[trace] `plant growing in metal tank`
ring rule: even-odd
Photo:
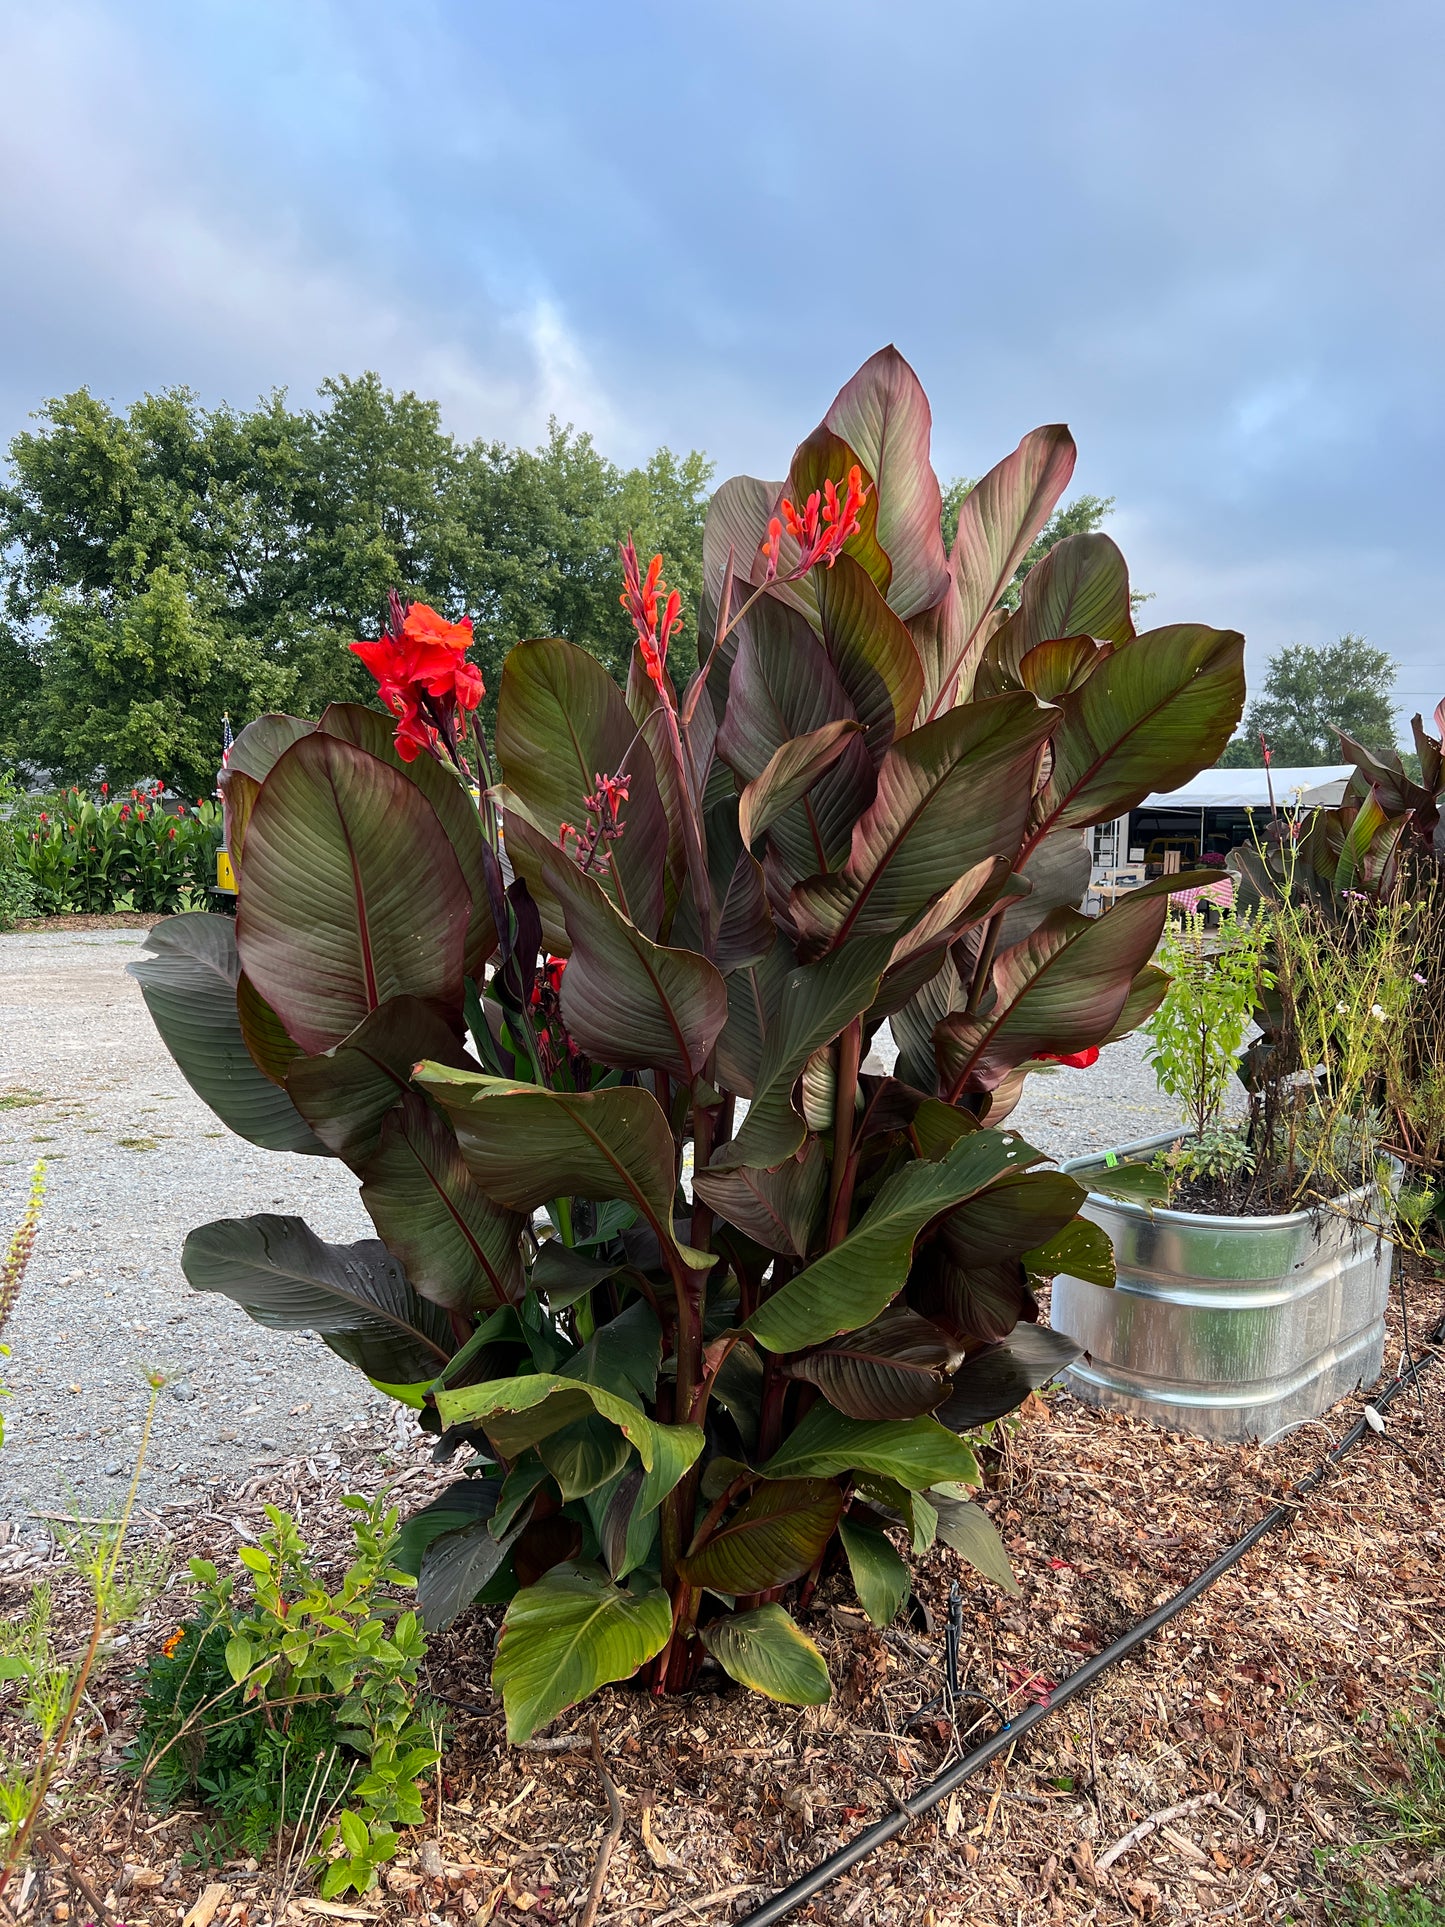
[[[1416,781],[1395,750],[1366,750],[1341,732],[1341,745],[1356,769],[1342,804],[1304,818],[1279,817],[1257,847],[1232,853],[1241,904],[1263,906],[1271,920],[1275,983],[1258,1011],[1261,1039],[1246,1053],[1245,1074],[1252,1093],[1252,1133],[1261,1145],[1260,1169],[1266,1175],[1283,1167],[1290,1196],[1306,1188],[1347,1190],[1369,1180],[1378,1151],[1396,1154],[1429,1188],[1445,1177],[1445,799],[1445,755],[1417,714],[1412,723],[1420,775]],[[1322,1113],[1299,1152],[1296,1126],[1302,1100]],[[1369,1128],[1345,1131],[1344,1120],[1369,1116]],[[1444,702],[1435,711],[1435,727],[1445,735]],[[1418,1245],[1398,1212],[1396,1226]],[[1351,1146],[1343,1161],[1333,1147]]]
[[[342,704],[314,723],[266,716],[238,736],[223,783],[239,914],[162,923],[135,974],[182,1071],[225,1121],[257,1144],[343,1159],[356,1172],[377,1239],[332,1247],[292,1216],[219,1221],[190,1234],[186,1275],[277,1328],[308,1328],[473,1457],[469,1473],[407,1527],[424,1615],[436,1625],[478,1597],[508,1602],[494,1672],[519,1740],[603,1683],[641,1673],[655,1691],[685,1687],[707,1655],[743,1683],[795,1704],[828,1697],[823,1661],[792,1614],[836,1555],[874,1619],[890,1619],[910,1586],[891,1528],[925,1548],[936,1534],[1011,1584],[989,1520],[966,1496],[979,1475],[967,1435],[1015,1406],[1075,1350],[1037,1324],[1033,1286],[1062,1268],[1110,1281],[1108,1241],[1077,1216],[1083,1190],[1001,1125],[1031,1064],[1094,1050],[1153,1011],[1166,982],[1150,960],[1166,914],[1165,886],[1143,889],[1095,921],[1075,909],[1089,874],[1086,830],[1215,759],[1244,698],[1241,636],[1191,624],[1135,635],[1124,559],[1102,534],[1063,541],[1028,576],[1013,614],[999,598],[1072,473],[1074,443],[1061,426],[1033,432],[964,499],[952,552],[944,550],[926,399],[909,366],[887,348],[845,386],[780,483],[736,478],[711,503],[696,654],[662,573],[624,545],[621,594],[638,636],[625,693],[584,649],[554,638],[520,644],[506,661],[492,748],[475,727],[481,680],[466,662],[467,626],[394,604],[383,640],[363,647],[391,716]],[[894,1076],[864,1069],[871,1038],[889,1019],[901,1049]]]

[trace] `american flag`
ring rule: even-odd
[[[222,735],[223,741],[222,768],[228,766],[234,739],[228,712],[224,712],[223,717]]]

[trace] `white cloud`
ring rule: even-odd
[[[543,435],[549,414],[595,427],[613,418],[556,298],[530,289],[491,298],[471,287],[451,298],[439,276],[419,273],[413,282],[385,255],[374,270],[358,265],[355,233],[338,243],[295,183],[277,182],[275,153],[260,155],[249,172],[221,150],[222,130],[205,123],[177,75],[158,68],[111,14],[82,4],[40,12],[15,9],[0,20],[0,67],[11,76],[7,114],[0,118],[0,176],[21,186],[0,205],[0,244],[13,265],[9,322],[26,390],[13,413],[39,399],[29,377],[38,362],[48,392],[86,382],[123,400],[138,388],[186,380],[206,395],[242,403],[277,384],[308,392],[327,374],[376,368],[388,383],[437,398],[455,432],[531,442]],[[47,319],[58,312],[70,317],[74,352],[66,354],[66,330]],[[505,267],[493,266],[488,281],[505,283]]]

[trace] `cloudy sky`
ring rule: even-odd
[[[1,0],[0,436],[8,438],[46,397],[84,384],[119,404],[173,382],[242,405],[278,384],[305,399],[326,374],[376,368],[389,383],[437,396],[453,431],[533,442],[555,413],[626,461],[662,442],[706,448],[720,468],[774,474],[856,364],[891,339],[917,367],[934,402],[936,464],[943,475],[981,472],[1038,422],[1067,419],[1082,448],[1076,486],[1118,498],[1114,528],[1159,621],[1189,616],[1245,630],[1255,677],[1274,648],[1360,631],[1399,659],[1402,714],[1445,692],[1440,480],[1445,413],[1445,229],[1441,228],[1445,14],[1433,0],[1217,0],[1206,8],[1139,0],[833,0],[829,6],[581,0]]]

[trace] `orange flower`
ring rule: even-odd
[[[182,1627],[173,1632],[163,1644],[162,1651],[166,1658],[172,1657],[184,1639],[186,1629]]]
[[[784,524],[800,548],[800,556],[785,580],[796,580],[820,562],[831,568],[848,540],[860,527],[860,514],[870,491],[863,485],[861,468],[855,463],[848,473],[845,492],[840,499],[839,487],[831,478],[825,481],[822,490],[810,494],[801,513],[787,496],[780,503],[781,517],[773,516],[760,552],[767,558],[766,580],[771,581],[777,577]]]

